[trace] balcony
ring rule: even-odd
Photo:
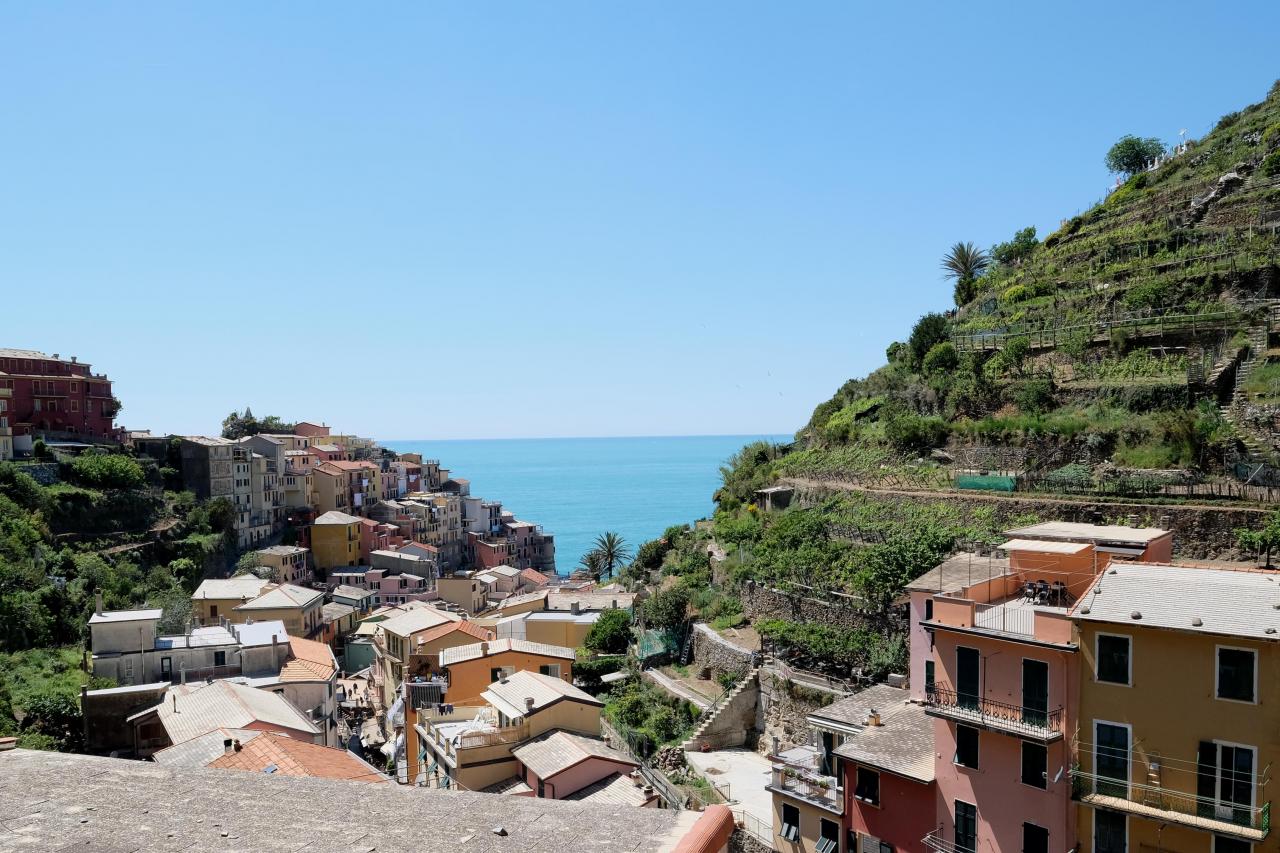
[[[781,754],[769,756],[772,763],[771,781],[766,787],[771,791],[803,800],[838,815],[842,814],[844,802],[843,790],[836,777],[821,773],[819,752],[811,747],[797,747]]]
[[[934,618],[921,624],[928,630],[946,630],[1051,646],[1069,650],[1076,650],[1072,641],[1071,626],[1066,607],[1042,604],[1032,599],[1020,596],[1009,597],[995,603],[988,603],[942,594],[933,597]]]
[[[926,713],[931,716],[942,718],[1047,744],[1063,738],[1063,712],[1061,708],[1050,711],[1033,709],[966,694],[957,694],[954,690],[944,687],[935,687],[926,689]]]
[[[1226,802],[1156,785],[1134,783],[1086,772],[1076,768],[1071,773],[1073,798],[1080,803],[1133,815],[1164,823],[1170,823],[1257,843],[1266,839],[1270,829],[1270,801],[1258,806]],[[1255,803],[1263,792],[1255,786],[1252,792]]]
[[[974,853],[973,848],[958,845],[944,838],[940,831],[935,830],[927,835],[921,840],[926,849],[935,853]]]

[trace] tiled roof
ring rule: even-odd
[[[313,525],[349,525],[362,521],[359,517],[354,516],[334,510],[326,512],[314,520]]]
[[[528,713],[526,698],[532,698],[534,713],[563,699],[603,707],[603,702],[569,683],[561,679],[527,671],[519,671],[500,681],[492,683],[487,690],[482,693],[482,697],[511,717],[521,717]]]
[[[156,752],[151,758],[155,763],[170,767],[190,768],[207,766],[209,762],[225,753],[225,740],[239,740],[245,745],[263,732],[255,730],[218,728],[199,736]]]
[[[514,776],[480,789],[482,793],[491,794],[507,794],[511,795],[532,793],[532,788],[522,779]]]
[[[251,574],[239,574],[230,578],[220,579],[209,579],[202,581],[193,594],[192,600],[250,600],[260,595],[265,588],[271,585],[271,580],[257,577]]]
[[[370,765],[346,750],[305,742],[274,733],[264,733],[247,743],[243,743],[239,752],[224,753],[208,763],[207,767],[293,776],[305,776],[376,783],[387,782],[387,778]]]
[[[508,565],[497,565],[487,569],[488,572],[505,577],[516,577],[520,574],[520,570]]]
[[[512,754],[538,777],[545,780],[591,758],[605,759],[634,767],[638,766],[600,739],[587,737],[555,728],[512,749]]]
[[[301,553],[307,553],[308,549],[299,546],[281,545],[274,545],[263,549],[259,549],[257,553],[269,554],[279,556],[289,556]]]
[[[290,655],[279,674],[279,681],[297,681],[328,680],[333,677],[337,670],[336,660],[330,647],[325,643],[294,637],[289,637]]]
[[[330,602],[323,605],[321,609],[324,621],[329,622],[334,622],[355,614],[356,610],[353,606],[336,602]]]
[[[391,617],[377,624],[383,630],[404,637],[408,637],[418,632],[441,625],[447,622],[462,621],[460,616],[430,607],[425,607],[405,611]]]
[[[572,801],[581,801],[606,806],[611,805],[644,806],[656,798],[656,794],[646,794],[641,785],[636,785],[629,776],[617,772],[560,799]]]
[[[521,571],[519,575],[522,580],[527,581],[539,586],[548,584],[550,580],[549,576],[530,568],[528,568]]]
[[[358,599],[363,599],[375,595],[376,591],[349,585],[344,584],[336,586],[331,595],[345,598]]]
[[[1280,574],[1274,571],[1245,571],[1186,567],[1144,563],[1112,562],[1086,594],[1082,596],[1070,613],[1078,621],[1164,628],[1223,636],[1233,636],[1275,641],[1280,639]]]
[[[172,743],[182,743],[216,728],[245,728],[254,723],[264,723],[311,734],[319,734],[319,729],[281,695],[223,680],[211,682],[172,686],[161,704],[129,717],[133,720],[150,713],[156,712]]]
[[[932,782],[935,778],[934,767],[935,752],[933,719],[927,716],[923,705],[899,699],[896,703],[877,707],[882,725],[864,727],[834,750],[836,754],[861,764],[896,774],[924,783]]]
[[[637,594],[630,593],[562,592],[553,590],[547,597],[547,609],[556,610],[570,610],[575,601],[581,610],[607,610],[615,607],[625,609],[631,609]]]
[[[291,584],[282,584],[277,587],[266,592],[256,598],[235,607],[235,611],[250,610],[264,610],[301,607],[305,607],[313,603],[318,599],[323,599],[323,592],[302,587]]]
[[[827,706],[819,708],[809,714],[809,720],[814,724],[820,726],[824,723],[833,723],[840,727],[849,728],[861,727],[872,709],[883,712],[886,708],[900,704],[909,696],[908,691],[885,684],[878,684],[839,700]]]
[[[447,666],[504,653],[514,652],[570,660],[575,660],[575,650],[565,647],[531,642],[524,640],[509,638],[504,638],[488,642],[486,651],[484,643],[465,645],[442,650],[440,654],[440,666]]]
[[[543,589],[525,594],[514,596],[507,599],[497,606],[499,610],[508,609],[523,604],[546,599],[549,594],[549,590]]]
[[[480,626],[469,620],[463,620],[452,622],[432,628],[418,635],[417,643],[422,646],[455,632],[465,634],[481,640],[490,640],[493,636],[493,632]]]

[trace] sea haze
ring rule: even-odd
[[[421,453],[424,458],[438,459],[454,476],[470,480],[472,494],[500,501],[519,518],[540,524],[555,536],[557,568],[563,575],[573,570],[598,534],[612,529],[624,537],[633,553],[638,545],[661,534],[668,526],[709,516],[713,510],[712,495],[720,483],[719,466],[746,443],[761,438],[787,442],[789,436],[719,436],[468,440],[386,440],[379,443],[400,453]]]

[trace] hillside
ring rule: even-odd
[[[1280,405],[1280,350],[1271,348],[1280,325],[1280,81],[1264,101],[1223,116],[1211,133],[1162,155],[1154,168],[1139,168],[1102,201],[1039,241],[1031,228],[992,248],[982,273],[957,282],[958,307],[922,317],[903,342],[888,347],[888,363],[864,378],[851,380],[817,408],[792,447],[769,466],[771,474],[925,489],[965,488],[1124,497],[1271,499],[1264,485],[1280,486],[1276,470]]]

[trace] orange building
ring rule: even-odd
[[[517,672],[534,672],[572,683],[572,666],[575,656],[574,649],[512,639],[477,643],[445,649],[439,653],[439,663],[448,680],[447,697],[450,703],[456,705],[474,704],[492,684]]]

